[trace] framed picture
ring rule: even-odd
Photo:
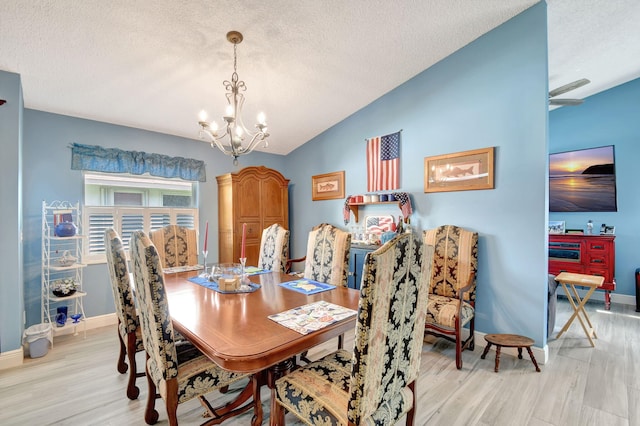
[[[424,158],[424,193],[471,190],[494,189],[494,147],[480,149]]]
[[[344,170],[339,172],[336,172],[312,176],[312,201],[334,199],[341,199],[345,197],[345,174]]]
[[[549,154],[549,212],[617,212],[615,167],[614,154],[614,145]]]
[[[565,221],[549,221],[548,226],[548,233],[551,234],[564,234],[565,232]]]
[[[615,226],[614,226],[603,224],[601,228],[601,234],[604,235],[614,235],[615,233]]]

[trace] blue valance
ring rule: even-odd
[[[206,176],[204,161],[179,157],[174,157],[158,154],[133,151],[124,151],[119,149],[73,143],[71,147],[72,151],[72,161],[71,170],[86,170],[113,173],[128,173],[136,175],[147,173],[153,176],[169,178],[180,178],[184,180],[205,182]]]

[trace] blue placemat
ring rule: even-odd
[[[219,288],[218,283],[214,281],[210,281],[206,278],[196,276],[187,279],[194,283],[213,290],[220,293],[225,294],[250,293],[258,290],[261,286],[258,284],[252,283],[248,283],[248,289],[239,290],[233,291],[224,291]]]
[[[255,275],[269,273],[273,272],[270,270],[260,268],[253,266],[248,266],[246,267],[245,268],[245,274],[248,275]]]
[[[309,295],[329,290],[336,288],[336,286],[334,285],[323,283],[308,279],[300,279],[298,280],[290,281],[278,284],[281,286],[288,289],[299,292],[304,294]]]

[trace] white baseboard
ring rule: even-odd
[[[74,329],[74,327],[68,327],[62,330],[56,332],[54,327],[54,336],[73,334],[76,330],[80,333],[84,332],[83,328],[86,324],[86,330],[89,330],[112,325],[117,325],[117,317],[115,313],[111,313],[94,317],[90,317],[85,320],[83,324]],[[24,357],[24,351],[22,347],[21,348],[11,351],[0,353],[0,370],[11,368],[22,365]]]
[[[0,353],[0,370],[16,367],[22,365],[24,356],[23,349],[21,346],[21,348],[11,351],[4,352]]]

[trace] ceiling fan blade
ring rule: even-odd
[[[549,105],[562,106],[575,106],[580,105],[585,101],[581,99],[550,99],[549,101]]]
[[[564,85],[549,92],[549,97],[554,97],[567,92],[578,88],[590,83],[590,80],[583,78],[584,79],[577,80],[568,84]]]

